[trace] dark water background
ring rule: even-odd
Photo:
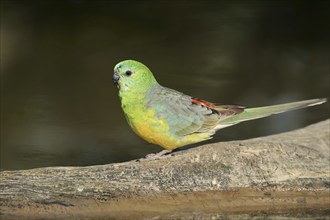
[[[117,88],[113,86],[111,78],[115,64],[124,59],[136,59],[149,66],[161,84],[200,98],[219,103],[258,106],[329,96],[329,46],[329,1],[97,1],[78,0],[64,1],[26,1],[2,0],[1,8],[1,168],[5,170],[52,166],[79,166],[119,162],[141,157],[149,153],[160,151],[160,147],[146,143],[132,132],[124,118],[117,95]],[[211,142],[250,138],[282,132],[302,127],[329,117],[329,104],[244,123],[220,131]]]

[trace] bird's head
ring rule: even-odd
[[[143,64],[137,61],[131,60],[126,60],[117,64],[114,68],[113,80],[114,84],[118,87],[120,91],[128,91],[136,93],[146,92],[150,87],[156,83],[157,83],[151,71]]]

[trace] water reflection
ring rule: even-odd
[[[258,106],[325,96],[329,95],[329,49],[328,4],[324,2],[294,2],[196,1],[160,2],[144,1],[72,1],[62,2],[42,1],[38,2],[2,1],[1,35],[1,169],[25,169],[33,167],[100,164],[134,159],[151,152],[160,151],[159,147],[144,142],[130,130],[121,111],[116,90],[111,81],[112,68],[120,60],[131,58],[144,62],[152,69],[160,83],[193,96],[220,103]],[[219,132],[213,141],[249,138],[294,129],[329,117],[327,105],[289,113],[283,115],[239,125]]]

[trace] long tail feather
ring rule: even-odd
[[[288,111],[295,110],[303,108],[321,104],[326,102],[328,100],[325,98],[322,98],[318,99],[314,99],[308,100],[289,103],[276,105],[262,107],[250,108],[245,109],[244,112],[224,120],[219,126],[219,129],[222,128],[226,127],[245,121],[261,118],[280,113]]]

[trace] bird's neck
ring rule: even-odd
[[[161,88],[161,86],[157,83],[154,84],[148,88],[143,90],[142,89],[138,90],[134,90],[134,89],[131,90],[119,91],[119,95],[121,102],[122,108],[125,109],[130,108],[128,109],[135,108],[140,108],[146,106],[148,99],[149,95],[150,96]]]

